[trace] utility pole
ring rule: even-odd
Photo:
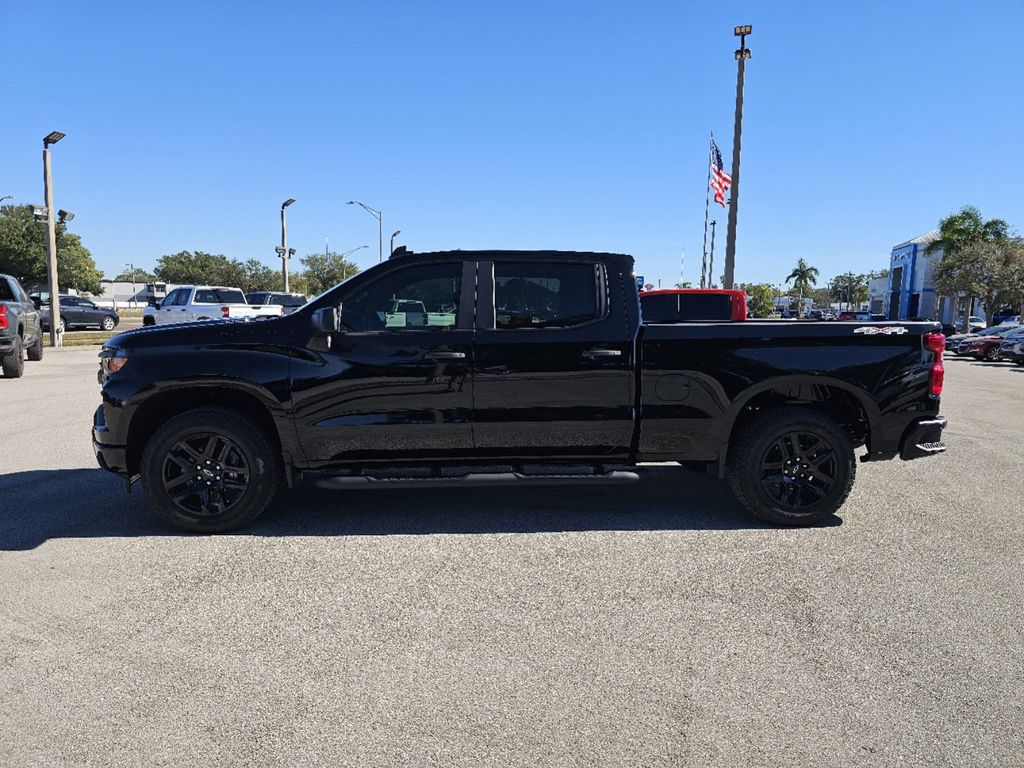
[[[66,135],[54,130],[43,139],[44,188],[45,204],[47,211],[47,243],[48,265],[48,284],[50,296],[50,345],[55,348],[57,344],[58,327],[60,320],[59,285],[57,266],[57,253],[50,151],[49,146],[60,141]]]
[[[734,52],[738,63],[735,118],[733,141],[731,201],[729,210],[723,287],[729,289],[734,288],[735,254],[738,203],[740,187],[740,164],[745,62],[752,55],[745,45],[745,36],[751,34],[752,28],[751,24],[734,27],[734,35],[740,37],[740,48]]]
[[[289,284],[288,261],[290,257],[287,245],[286,208],[295,203],[295,199],[289,198],[281,205],[281,245],[278,251],[282,259],[282,268],[283,292],[289,292]]]

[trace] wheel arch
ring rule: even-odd
[[[287,448],[281,434],[281,428],[273,413],[274,403],[269,396],[246,387],[218,384],[198,384],[170,389],[152,394],[139,404],[133,412],[128,428],[126,444],[126,461],[129,474],[134,475],[138,473],[143,451],[150,436],[166,421],[188,411],[204,408],[215,407],[241,414],[265,433],[275,451],[280,455],[285,456]]]
[[[881,415],[877,405],[866,391],[846,381],[827,376],[795,376],[776,377],[762,382],[748,389],[733,401],[724,417],[727,439],[722,449],[721,462],[723,466],[730,446],[747,423],[759,413],[768,408],[787,406],[803,406],[824,413],[832,418],[847,431],[857,444],[870,444],[871,435],[878,432]]]

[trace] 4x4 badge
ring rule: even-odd
[[[893,334],[900,335],[905,334],[909,331],[904,327],[876,326],[867,326],[854,329],[853,333],[858,334],[872,335],[881,334],[889,335]]]

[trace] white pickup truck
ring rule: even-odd
[[[242,291],[237,288],[213,286],[182,286],[173,290],[156,306],[144,308],[143,325],[156,325],[219,319],[281,317],[283,308],[279,305],[255,306],[248,304]]]

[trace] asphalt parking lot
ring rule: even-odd
[[[245,535],[179,536],[151,520],[137,491],[131,495],[95,465],[87,432],[98,397],[95,349],[65,349],[27,365],[25,378],[0,382],[0,764],[14,766],[238,765],[271,766],[619,766],[1024,765],[1024,475],[1022,465],[1024,367],[948,359],[943,411],[950,419],[947,454],[933,459],[859,466],[857,486],[840,515],[817,529],[785,530],[762,526],[745,512],[718,481],[676,468],[655,468],[641,485],[609,488],[323,491],[305,487],[283,499]]]

